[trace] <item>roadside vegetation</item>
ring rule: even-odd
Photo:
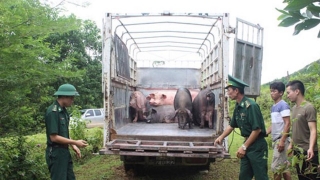
[[[63,83],[72,83],[80,94],[75,100],[76,107],[73,107],[70,111],[87,108],[99,108],[103,106],[101,75],[101,32],[93,21],[79,19],[73,15],[61,15],[63,0],[57,7],[51,7],[38,0],[17,0],[13,1],[1,1],[0,6],[0,113],[0,180],[46,180],[50,178],[44,157],[46,141],[43,117],[45,110],[54,100],[52,96],[57,88]],[[217,159],[215,163],[211,163],[210,172],[201,172],[190,169],[176,169],[170,167],[164,171],[154,168],[145,169],[144,175],[136,177],[132,171],[126,174],[118,156],[96,155],[102,146],[103,136],[102,129],[98,128],[87,129],[81,124],[71,128],[70,133],[73,138],[87,140],[90,145],[82,150],[83,159],[78,159],[73,155],[76,176],[78,180],[127,179],[211,179],[231,180],[237,179],[239,168],[239,160],[235,158],[235,150],[241,145],[243,140],[236,132],[229,136],[229,140],[231,159]],[[286,27],[295,25],[295,35],[301,31],[316,27],[319,23],[319,5],[307,0],[286,0],[288,7],[281,12],[280,25]],[[298,79],[304,82],[306,86],[306,99],[313,103],[318,111],[320,107],[320,71],[319,60],[290,75],[291,76],[277,79],[285,83],[293,79]],[[262,111],[266,126],[270,127],[270,108],[272,104],[268,84],[261,85],[261,95],[256,99]],[[271,160],[272,150],[269,150],[269,165]],[[304,9],[305,13],[300,14],[300,9]],[[268,137],[269,146],[271,147],[270,137]],[[269,177],[273,176],[269,170]],[[318,120],[318,129],[320,125]]]

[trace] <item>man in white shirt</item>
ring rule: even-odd
[[[273,82],[270,86],[271,98],[273,99],[274,103],[271,109],[271,126],[267,130],[267,134],[271,133],[273,150],[273,158],[271,166],[271,169],[274,175],[274,180],[281,180],[283,176],[284,180],[291,180],[291,175],[288,166],[287,150],[290,143],[290,138],[289,140],[288,134],[290,130],[290,107],[282,98],[285,91],[285,87],[284,83],[280,82]]]

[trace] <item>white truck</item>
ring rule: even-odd
[[[128,14],[106,13],[103,25],[103,65],[102,76],[105,116],[103,148],[98,152],[102,155],[119,155],[124,164],[126,170],[133,168],[137,170],[143,166],[169,166],[180,165],[197,166],[203,168],[209,168],[211,163],[217,158],[227,158],[227,142],[224,142],[224,146],[214,145],[214,141],[223,131],[230,119],[228,107],[228,98],[224,88],[227,82],[228,73],[244,81],[251,86],[245,90],[245,95],[254,98],[260,95],[263,43],[263,28],[258,25],[237,18],[235,27],[229,26],[229,13],[216,14],[200,13],[174,13],[166,12],[157,14],[146,13],[136,14]],[[133,123],[129,108],[129,102],[130,94],[134,91],[141,91],[146,95],[151,92],[161,90],[175,90],[182,87],[192,90],[201,90],[209,87],[215,95],[215,112],[212,120],[214,125],[212,129],[195,126],[191,129],[179,129],[177,123]]]

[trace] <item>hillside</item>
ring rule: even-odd
[[[320,65],[320,59],[318,60],[317,60],[307,65],[301,69],[291,74],[289,74],[289,77],[296,77],[301,74],[308,74],[314,72],[315,69],[313,68],[318,68],[319,70],[318,66]],[[272,82],[277,81],[285,82],[284,83],[286,84],[288,81],[288,77],[286,76],[279,78],[264,84],[261,86],[268,85]]]

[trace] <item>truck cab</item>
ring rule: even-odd
[[[103,155],[119,155],[124,164],[126,170],[143,166],[196,166],[208,169],[211,163],[217,158],[228,158],[227,140],[223,145],[214,145],[214,141],[224,130],[230,121],[228,98],[224,88],[227,83],[228,73],[246,82],[251,87],[246,89],[245,94],[250,97],[256,98],[260,92],[261,77],[263,28],[259,26],[237,18],[235,27],[230,26],[228,13],[217,14],[201,13],[175,13],[166,12],[155,14],[149,13],[131,14],[106,13],[103,25],[103,42],[102,77],[105,115],[104,126],[104,144],[99,153]],[[213,124],[212,129],[207,126],[201,128],[193,123],[193,128],[179,129],[177,122],[167,123],[160,123],[132,122],[133,118],[129,108],[130,95],[135,91],[141,91],[145,96],[159,91],[166,92],[175,91],[182,87],[197,92],[207,88],[215,94],[215,101],[214,114],[211,120]]]

